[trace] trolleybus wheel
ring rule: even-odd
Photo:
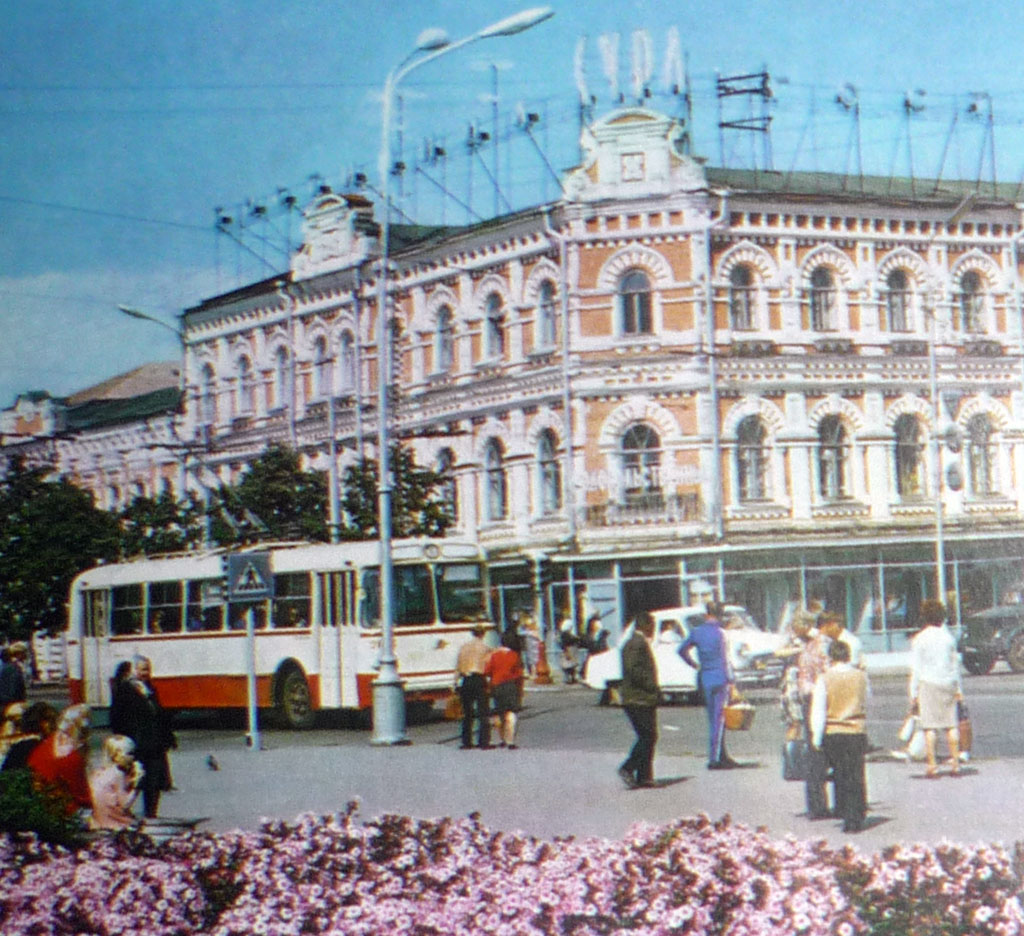
[[[277,713],[282,723],[287,727],[294,730],[304,730],[313,727],[315,716],[308,684],[304,675],[298,668],[290,667],[283,675],[279,684],[277,707]]]

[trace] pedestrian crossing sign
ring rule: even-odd
[[[228,601],[233,603],[261,601],[273,597],[273,577],[270,567],[270,553],[227,554],[226,572],[228,591]]]

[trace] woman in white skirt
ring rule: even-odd
[[[909,693],[912,707],[916,706],[919,713],[921,727],[925,734],[927,766],[926,774],[930,779],[938,776],[936,757],[936,731],[945,730],[950,756],[951,773],[955,776],[959,773],[959,743],[957,703],[963,699],[959,660],[953,635],[945,625],[946,609],[940,601],[928,600],[921,604],[922,630],[912,639],[911,670]]]

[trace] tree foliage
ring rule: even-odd
[[[203,539],[203,508],[194,494],[189,493],[185,499],[179,501],[169,492],[165,491],[156,498],[139,496],[120,512],[122,555],[127,558],[139,555],[150,555],[179,551],[198,546]]]
[[[65,605],[72,579],[80,572],[102,560],[116,559],[119,551],[119,527],[116,515],[97,509],[90,494],[63,478],[53,479],[48,468],[26,468],[23,458],[14,458],[0,481],[0,630],[11,639],[25,639],[38,630],[58,632],[65,625]]]
[[[266,539],[301,539],[313,541],[329,540],[327,521],[327,480],[324,472],[301,470],[298,453],[286,446],[274,445],[268,448],[260,458],[253,462],[238,483],[232,486],[222,486],[216,493],[210,508],[211,538],[220,545],[253,542]]]
[[[397,443],[390,452],[393,481],[392,508],[392,531],[395,537],[424,536],[442,536],[453,521],[451,506],[443,501],[443,486],[447,479],[442,473],[415,465],[413,452]],[[364,459],[346,469],[343,480],[342,505],[347,518],[342,535],[350,539],[368,539],[378,535],[378,466],[376,460]]]

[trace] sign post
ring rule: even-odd
[[[258,721],[256,667],[256,603],[272,599],[274,592],[274,581],[270,566],[270,553],[228,553],[225,558],[225,573],[227,581],[227,599],[229,603],[246,603],[246,668],[248,728],[245,745],[251,750],[257,751],[261,749]]]

